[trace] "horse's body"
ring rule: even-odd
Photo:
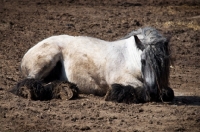
[[[144,28],[144,30],[133,32],[123,39],[111,42],[89,37],[79,36],[75,37],[66,35],[54,36],[46,39],[40,42],[30,49],[28,51],[23,57],[21,65],[21,70],[25,78],[42,80],[47,83],[57,80],[70,82],[77,85],[80,93],[89,94],[93,94],[103,96],[107,94],[107,100],[117,100],[118,102],[122,102],[120,98],[127,98],[134,95],[137,100],[133,102],[143,102],[150,101],[151,96],[156,96],[156,99],[161,98],[156,94],[163,95],[162,89],[166,89],[168,86],[168,73],[164,75],[164,72],[169,72],[169,70],[164,70],[163,73],[158,75],[149,65],[144,65],[141,60],[149,59],[154,61],[151,57],[152,54],[148,55],[150,51],[147,45],[154,43],[158,43],[163,50],[158,50],[163,53],[166,49],[163,48],[166,40],[153,28]],[[160,67],[156,69],[161,71],[162,65],[159,64],[165,59],[161,56],[161,61],[154,63]],[[166,83],[155,82],[157,76],[161,78],[159,81]],[[169,68],[167,58],[166,64],[163,62],[166,67]],[[155,34],[148,34],[147,31],[151,31]],[[162,80],[162,76],[165,76]],[[160,92],[160,88],[162,88]]]
[[[39,79],[44,79],[48,74],[56,65],[58,61],[61,61],[62,66],[60,75],[57,79],[64,81],[68,81],[77,84],[78,87],[81,93],[103,95],[105,95],[108,90],[110,85],[116,83],[126,85],[130,85],[134,87],[142,86],[141,77],[141,56],[142,51],[136,47],[134,36],[127,39],[111,42],[104,41],[99,39],[87,37],[81,37],[83,36],[76,37],[65,35],[61,35],[59,36],[54,36],[46,39],[40,42],[29,50],[24,56],[22,60],[21,69],[25,77]]]

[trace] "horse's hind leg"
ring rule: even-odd
[[[16,95],[20,96],[24,98],[31,99],[31,92],[29,88],[28,86],[27,88],[27,84],[30,84],[32,82],[31,79],[25,79],[20,82],[18,82],[18,84],[11,89],[10,92]]]
[[[55,44],[42,43],[44,44],[37,45],[31,48],[24,56],[22,60],[21,66],[21,70],[23,74],[26,78],[43,79],[48,76],[55,66],[59,64],[57,63],[62,61],[62,54],[59,47]],[[62,66],[62,62],[58,65]]]
[[[30,79],[26,78],[17,84],[10,92],[12,92],[12,93],[22,97],[25,98],[35,100],[44,100],[57,99],[68,100],[73,99],[78,97],[79,91],[76,85],[72,83],[65,81],[67,82],[57,81],[51,82],[47,84],[44,83],[39,80],[35,79]]]
[[[13,92],[11,93],[15,94],[24,98],[35,100],[49,100],[51,97],[51,89],[49,89],[46,91],[41,81],[36,79],[31,79],[25,78],[27,79],[24,79],[15,86],[10,92]]]

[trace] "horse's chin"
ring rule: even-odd
[[[174,97],[174,91],[169,87],[162,89],[161,98],[162,101],[168,102],[173,101]]]

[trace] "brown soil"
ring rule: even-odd
[[[0,131],[194,131],[200,131],[200,52],[200,0],[164,0],[152,0],[145,2],[147,0],[112,0],[112,2],[104,0],[98,2],[91,0],[37,0],[33,1],[25,0],[1,0],[0,3]],[[79,35],[83,35],[95,37],[107,40],[115,40],[121,38],[131,31],[145,26],[152,26],[158,29],[165,35],[171,38],[171,47],[172,53],[171,55],[174,60],[173,64],[174,68],[171,69],[170,86],[174,89],[176,98],[170,103],[156,103],[154,102],[142,104],[128,104],[108,102],[104,101],[102,97],[87,95],[83,95],[78,99],[69,101],[56,99],[49,101],[34,101],[15,96],[7,91],[22,79],[19,68],[21,59],[27,50],[38,42],[47,37],[60,34]]]

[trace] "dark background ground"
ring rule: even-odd
[[[112,0],[112,2],[105,0],[98,2],[91,0],[37,0],[33,1],[25,0],[1,0],[0,3],[0,131],[85,131],[155,131],[200,131],[200,52],[200,0],[169,0],[163,1],[155,0],[151,0],[145,3],[146,0]],[[156,102],[141,104],[120,104],[109,102],[105,102],[101,97],[81,95],[81,99],[67,101],[63,100],[39,101],[34,101],[15,96],[7,91],[22,79],[19,67],[21,59],[27,50],[38,42],[47,37],[60,34],[92,36],[106,40],[115,40],[121,38],[131,31],[145,26],[152,26],[158,29],[165,35],[171,38],[171,43],[172,57],[174,60],[174,67],[171,71],[170,82],[170,86],[174,89],[176,97],[172,103],[154,103]]]

